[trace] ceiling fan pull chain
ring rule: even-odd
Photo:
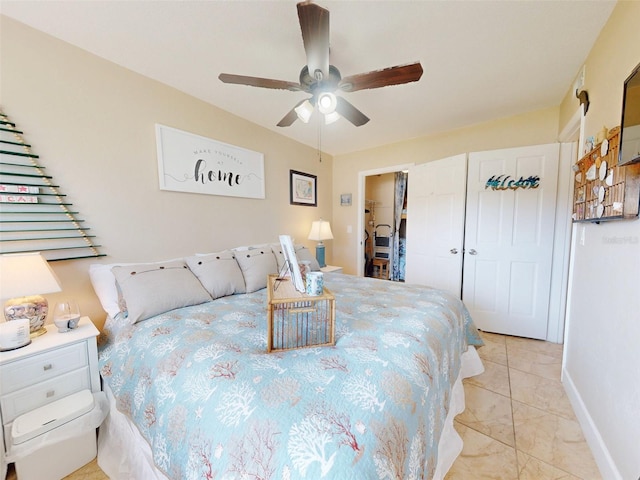
[[[323,162],[322,161],[322,155],[321,146],[322,136],[321,132],[322,126],[322,122],[318,120],[318,153],[319,163]]]

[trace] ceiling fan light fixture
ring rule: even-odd
[[[316,107],[325,117],[325,124],[332,123],[342,117],[358,128],[371,120],[341,95],[338,99],[333,92],[351,92],[416,82],[422,77],[423,69],[420,62],[389,67],[348,76],[344,78],[336,67],[330,64],[330,36],[329,11],[315,4],[313,0],[297,0],[298,18],[307,62],[300,71],[299,83],[260,77],[222,73],[218,77],[223,83],[292,91],[302,91],[312,96],[308,99],[298,103],[277,123],[277,127],[289,127],[298,119],[308,124]]]
[[[330,92],[324,92],[319,95],[318,100],[318,108],[320,112],[326,115],[330,114],[335,112],[337,104],[337,100],[335,95]]]
[[[325,121],[325,125],[328,125],[333,123],[339,120],[341,117],[335,110],[334,112],[327,114],[324,115]]]
[[[310,100],[306,100],[294,109],[299,119],[304,123],[308,123],[314,110],[313,105],[308,101]]]

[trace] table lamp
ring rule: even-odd
[[[4,309],[4,314],[7,321],[28,319],[30,336],[35,337],[46,333],[44,326],[48,311],[48,301],[40,295],[61,291],[60,283],[56,275],[42,255],[38,252],[25,254],[6,254],[0,256],[0,298],[7,299]]]
[[[333,239],[330,223],[321,219],[318,221],[313,221],[311,229],[308,238],[310,240],[318,241],[316,248],[316,258],[321,268],[326,266],[325,259],[325,247],[323,243],[323,240]]]

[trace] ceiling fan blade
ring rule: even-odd
[[[293,82],[256,77],[221,73],[218,77],[223,83],[244,85],[272,89],[280,89],[294,91],[299,91],[303,90],[300,84]]]
[[[298,118],[295,109],[301,102],[300,103],[285,115],[280,121],[277,125],[277,126],[282,127],[287,127],[292,125],[297,119]]]
[[[289,127],[298,119],[298,115],[296,112],[296,108],[301,105],[304,101],[300,102],[287,113],[278,123],[278,127]]]
[[[339,85],[340,89],[347,92],[351,92],[366,89],[380,88],[386,86],[403,84],[417,81],[421,78],[423,71],[421,64],[418,62],[413,64],[390,67],[380,70],[349,76],[342,79]]]
[[[309,74],[316,79],[315,71],[322,71],[323,78],[328,78],[329,74],[329,50],[330,36],[329,11],[309,1],[305,1],[297,4],[298,15],[307,59],[307,63]]]
[[[302,100],[295,105],[280,121],[276,126],[283,127],[287,127],[292,125],[298,118],[297,112],[294,110],[306,100]]]
[[[340,115],[348,120],[357,127],[361,126],[367,123],[370,119],[356,108],[344,98],[336,96],[337,103],[336,110]]]
[[[292,110],[287,113],[280,121],[276,126],[282,127],[286,127],[290,126],[299,118],[296,109],[298,107],[308,100],[315,109],[316,102],[316,96],[311,97],[303,100],[297,103]]]

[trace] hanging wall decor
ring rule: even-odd
[[[294,205],[317,206],[317,188],[316,184],[317,180],[317,176],[293,170],[290,170],[290,204]]]
[[[525,189],[534,189],[539,187],[540,177],[538,176],[530,176],[526,178],[521,176],[518,180],[508,175],[494,175],[488,179],[485,185],[485,189],[491,188],[493,190],[515,190],[520,188]]]
[[[0,254],[40,252],[47,261],[65,260],[105,256],[97,250],[100,245],[94,243],[95,235],[90,234],[89,229],[61,191],[61,187],[54,184],[53,177],[46,172],[46,168],[23,137],[24,133],[0,110]]]
[[[263,154],[162,125],[156,124],[156,131],[159,183],[162,190],[261,199],[265,199],[264,166]]]
[[[631,219],[637,218],[639,213],[640,183],[640,163],[624,165],[619,165],[620,126],[610,129],[602,142],[594,145],[574,166],[574,201],[572,218],[574,222],[599,222],[612,220]]]

